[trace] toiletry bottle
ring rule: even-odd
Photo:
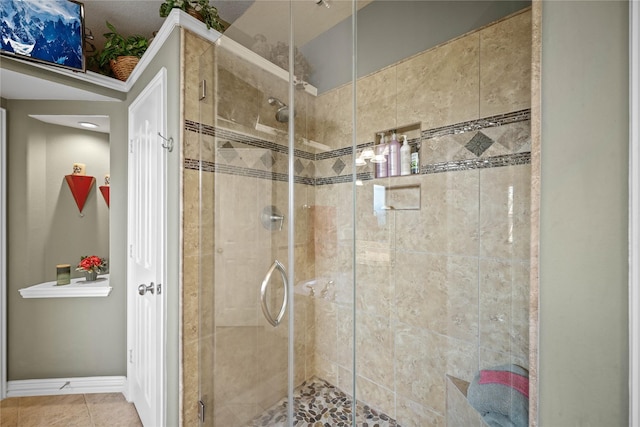
[[[411,154],[411,161],[410,168],[411,174],[418,174],[420,173],[420,169],[419,152],[418,145],[417,145],[412,149]]]
[[[409,175],[411,174],[411,148],[408,143],[406,135],[402,135],[403,139],[403,143],[400,152],[400,156],[401,160],[400,165],[400,171],[402,176]]]
[[[395,129],[392,134],[392,138],[389,144],[389,159],[388,157],[389,167],[388,172],[389,176],[400,176],[400,145],[397,139]]]
[[[385,153],[387,146],[385,139],[384,133],[380,133],[380,144],[376,147],[375,156],[374,160],[376,164],[375,172],[377,178],[384,178],[388,176],[388,164],[387,157]]]

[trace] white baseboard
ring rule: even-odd
[[[85,377],[69,378],[39,379],[7,381],[7,397],[39,396],[52,395],[82,394],[99,393],[124,393],[126,384],[126,376],[110,376],[108,377]]]

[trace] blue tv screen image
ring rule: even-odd
[[[0,0],[0,52],[18,57],[40,61],[72,69],[85,71],[84,59],[83,42],[84,36],[83,7],[81,3],[71,0]]]

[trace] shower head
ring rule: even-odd
[[[289,119],[289,110],[288,106],[278,99],[274,97],[268,97],[268,103],[273,106],[274,105],[279,106],[275,116],[277,121],[283,123],[287,123]]]
[[[283,106],[278,109],[276,113],[276,120],[279,122],[283,123],[287,123],[289,119],[289,110],[288,106]]]

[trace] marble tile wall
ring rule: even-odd
[[[382,225],[373,210],[373,187],[379,180],[366,181],[357,191],[356,260],[356,360],[358,399],[389,414],[402,425],[444,425],[445,407],[445,374],[469,379],[479,367],[510,362],[528,366],[528,254],[529,164],[508,167],[454,172],[391,179],[389,184],[420,184],[422,205],[420,210],[388,211]],[[316,275],[333,279],[336,297],[332,301],[316,300],[316,374],[346,390],[351,389],[352,373],[353,284],[349,274],[352,268],[348,231],[351,227],[348,185],[316,186],[316,204],[336,206],[335,223],[338,234],[332,244],[338,248],[333,256],[316,257]]]
[[[307,289],[296,295],[296,322],[297,382],[316,375],[352,393],[354,302],[358,313],[355,324],[357,398],[395,418],[402,425],[445,425],[446,411],[446,375],[469,379],[478,368],[508,361],[528,366],[528,281],[530,150],[529,110],[530,14],[529,10],[369,75],[358,81],[358,148],[374,144],[376,132],[416,125],[420,132],[411,136],[411,144],[421,143],[421,175],[375,180],[371,164],[356,170],[364,185],[357,187],[355,225],[352,201],[351,107],[352,85],[342,86],[315,98],[297,91],[295,174],[297,207],[296,284],[316,277],[313,296]],[[185,401],[197,392],[197,377],[210,379],[200,386],[211,400],[222,390],[239,385],[238,376],[256,381],[263,372],[248,373],[241,367],[262,361],[251,359],[269,352],[264,343],[282,341],[287,331],[282,329],[273,336],[255,320],[261,317],[256,301],[236,288],[231,291],[217,288],[221,282],[258,281],[274,256],[286,259],[286,235],[264,236],[258,243],[267,258],[247,259],[242,245],[260,232],[251,213],[266,203],[279,205],[286,212],[287,137],[266,100],[270,95],[286,100],[286,86],[259,73],[222,50],[203,45],[186,34],[187,89],[198,87],[192,76],[203,72],[217,95],[201,102],[185,101],[184,161],[185,249],[184,307]],[[373,213],[373,186],[419,185],[421,209]],[[226,425],[240,425],[271,402],[259,389],[245,388],[215,415]],[[218,354],[214,376],[205,376],[193,355],[198,345],[211,347],[202,354]],[[283,387],[276,378],[285,368],[266,360],[276,374],[259,382],[275,389]],[[183,417],[190,421],[196,412],[186,401]],[[227,215],[224,228],[216,229],[214,216]],[[242,95],[251,101],[245,109],[236,101]],[[210,49],[199,64],[192,56]],[[307,141],[322,143],[326,149],[318,150]],[[206,321],[198,326],[198,311]],[[206,287],[197,288],[201,275]],[[199,361],[211,367],[213,360]],[[238,194],[249,195],[243,203]]]
[[[358,113],[358,144],[373,144],[376,132],[418,123],[421,131],[421,175],[364,181],[356,190],[356,219],[355,266],[351,265],[351,186],[316,181],[316,205],[337,207],[334,219],[338,232],[332,243],[337,249],[333,256],[316,256],[316,275],[333,279],[336,299],[316,301],[316,374],[348,392],[353,389],[353,315],[351,307],[355,300],[355,366],[358,399],[387,413],[404,426],[445,426],[447,414],[446,375],[469,380],[479,368],[508,362],[528,366],[530,191],[530,43],[531,14],[529,10],[363,78],[358,83],[358,99],[386,99],[385,103],[369,103],[369,109],[381,105],[377,112]],[[350,87],[343,87],[317,98],[313,140],[348,140],[349,134],[336,114],[322,115],[349,101]],[[420,185],[421,209],[373,212],[373,186]],[[316,170],[330,171],[337,158],[326,156],[316,161]],[[356,267],[355,293],[350,272]],[[342,173],[352,173],[349,164]]]

